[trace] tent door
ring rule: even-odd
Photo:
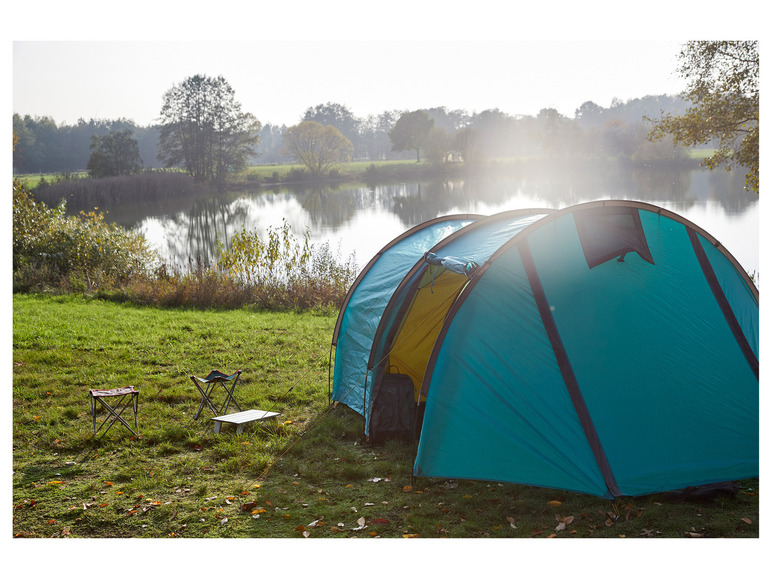
[[[404,374],[395,374],[385,373],[375,398],[372,404],[369,432],[371,441],[379,441],[389,438],[401,438],[412,439],[415,421],[414,385],[412,379]]]

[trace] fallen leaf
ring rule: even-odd
[[[403,534],[402,537],[405,538],[417,538],[420,536],[417,534]]]
[[[305,538],[309,538],[310,536],[310,532],[308,531],[304,531],[302,534],[303,537]]]
[[[376,518],[371,521],[371,524],[379,524],[386,525],[390,524],[390,520],[383,518]]]
[[[548,500],[548,505],[555,507],[557,506],[561,506],[563,502],[555,500],[550,500],[549,502]]]
[[[402,488],[403,493],[404,492],[411,492],[413,489],[413,487],[409,485],[407,485]]]
[[[750,518],[745,517],[741,519],[741,520],[747,524],[752,524],[752,522]]]

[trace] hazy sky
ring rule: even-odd
[[[393,109],[413,109],[439,106],[476,112],[495,107],[509,114],[537,114],[541,108],[552,107],[568,117],[587,99],[608,107],[614,97],[624,100],[654,94],[677,94],[684,85],[675,73],[680,42],[622,42],[618,41],[576,42],[543,41],[485,42],[355,41],[321,42],[125,41],[16,41],[13,45],[13,112],[54,118],[55,122],[73,124],[78,120],[128,118],[140,125],[152,124],[158,117],[164,92],[193,74],[222,75],[234,89],[237,100],[263,123],[295,125],[308,107],[328,102],[344,104],[359,118]]]
[[[295,125],[308,107],[330,102],[346,105],[358,118],[386,111],[444,106],[473,113],[495,107],[506,113],[532,115],[549,106],[570,117],[588,99],[606,108],[614,97],[624,100],[655,94],[677,94],[684,86],[676,74],[677,53],[683,40],[699,38],[757,38],[762,18],[749,18],[742,5],[753,0],[734,0],[732,13],[721,0],[700,0],[699,8],[670,0],[652,0],[628,6],[616,0],[558,0],[508,3],[497,0],[391,0],[364,4],[361,0],[294,0],[279,3],[226,0],[206,4],[167,0],[133,0],[130,5],[108,4],[98,0],[5,2],[0,21],[9,34],[13,113],[52,117],[58,123],[75,123],[79,118],[115,119],[123,116],[145,126],[157,120],[165,91],[193,74],[222,75],[234,88],[237,100],[263,123]]]

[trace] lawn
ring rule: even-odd
[[[701,503],[673,500],[666,495],[608,500],[569,492],[484,481],[411,479],[412,444],[394,441],[373,448],[361,440],[362,418],[345,407],[328,405],[330,344],[335,312],[259,312],[247,309],[214,311],[141,307],[73,296],[18,295],[13,296],[13,537],[102,538],[111,537],[186,538],[223,537],[240,538],[621,538],[645,540],[657,538],[759,537],[759,480],[743,480],[738,495]],[[280,410],[279,419],[250,425],[239,435],[231,425],[215,435],[209,413],[193,420],[200,399],[189,375],[204,375],[213,368],[228,372],[244,370],[235,395],[241,407]],[[134,385],[139,391],[139,438],[117,424],[99,440],[92,437],[88,389]]]

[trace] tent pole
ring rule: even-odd
[[[414,466],[417,456],[417,449],[420,438],[420,432],[417,433],[418,425],[419,410],[421,406],[420,397],[420,391],[419,393],[418,401],[416,403],[414,415],[414,424],[412,433],[413,453],[413,458],[412,463]],[[413,473],[413,467],[411,467],[411,486],[415,485],[416,479],[415,475]]]
[[[329,350],[328,373],[328,407],[331,403],[331,393],[332,371],[332,353],[333,347],[332,342]]]

